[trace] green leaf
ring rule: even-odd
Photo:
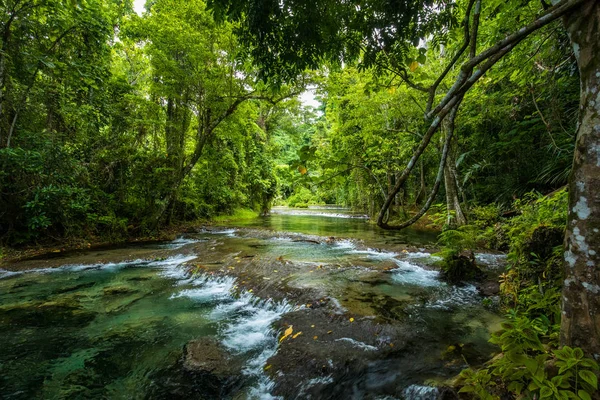
[[[590,359],[586,358],[587,359],[582,359],[579,364],[584,367],[589,368],[596,370],[598,369],[598,364],[594,361]]]
[[[598,382],[597,377],[593,372],[585,370],[583,370],[579,372],[579,376],[586,382],[590,384],[593,388],[597,390],[598,388]]]
[[[583,390],[579,390],[578,393],[577,393],[581,400],[591,400],[591,396],[590,395],[587,391]]]
[[[540,398],[544,398],[552,396],[553,393],[551,388],[547,387],[542,387],[540,390]]]
[[[470,393],[475,391],[475,388],[473,386],[467,385],[469,386],[463,386],[459,391],[459,393]]]

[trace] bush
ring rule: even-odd
[[[317,200],[316,196],[308,189],[304,187],[297,187],[295,190],[293,195],[288,198],[287,203],[288,207],[303,208],[307,208],[309,204],[316,204]]]

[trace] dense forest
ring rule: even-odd
[[[597,394],[596,362],[600,356],[600,275],[597,256],[600,233],[600,3],[594,0],[415,0],[315,1],[147,0],[144,9],[136,13],[132,0],[2,0],[0,7],[0,240],[5,250],[65,243],[114,242],[157,235],[163,230],[244,215],[268,215],[273,205],[300,208],[333,203],[367,215],[380,231],[403,229],[412,225],[438,232],[445,273],[452,281],[472,278],[467,250],[484,248],[509,253],[509,267],[499,278],[503,310],[512,312],[512,319],[493,340],[506,356],[462,374],[462,394],[479,398],[498,398],[502,390],[516,398],[589,399]]]

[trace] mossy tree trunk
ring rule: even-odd
[[[581,93],[580,112],[572,173],[569,184],[569,212],[565,242],[565,277],[562,304],[561,344],[581,347],[588,354],[600,360],[600,170],[600,2],[596,0],[587,0],[582,5],[566,16],[564,20],[579,67],[581,83]]]

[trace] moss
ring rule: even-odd
[[[441,278],[449,283],[456,284],[466,281],[470,281],[478,279],[484,275],[483,273],[476,264],[473,251],[468,251],[448,250],[442,253],[443,260],[441,266]]]

